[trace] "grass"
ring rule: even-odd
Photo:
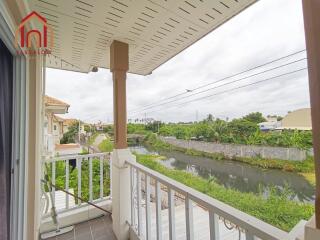
[[[300,173],[300,175],[302,175],[310,184],[314,186],[316,185],[315,174],[316,173],[312,172],[310,173]]]
[[[137,154],[137,161],[141,164],[162,174],[212,197],[236,208],[260,219],[268,223],[286,231],[289,231],[302,219],[308,220],[314,213],[314,205],[288,200],[290,193],[289,191],[284,191],[280,196],[272,189],[269,197],[266,198],[261,195],[250,193],[245,193],[232,189],[228,189],[210,180],[210,181],[186,172],[185,171],[169,169],[160,164],[156,159],[159,156],[151,155],[143,155]]]
[[[111,152],[113,149],[113,143],[112,143],[110,138],[108,138],[104,140],[98,145],[99,150],[102,152]]]
[[[94,145],[92,144],[96,141],[95,140],[99,134],[100,133],[96,132],[94,133],[90,136],[90,137],[88,141],[88,145]]]
[[[154,147],[159,149],[170,150],[174,150],[182,152],[189,155],[207,157],[216,160],[229,160],[241,162],[245,163],[262,168],[267,169],[277,169],[290,172],[307,173],[314,173],[314,165],[313,158],[309,157],[303,161],[294,161],[274,159],[265,159],[258,157],[251,158],[239,157],[233,157],[231,158],[226,156],[221,153],[212,153],[204,152],[192,149],[188,149],[174,146],[170,144],[164,142],[159,139],[153,135],[149,135],[146,139],[146,143]]]

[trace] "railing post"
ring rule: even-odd
[[[210,240],[219,240],[219,219],[218,215],[217,215],[211,210],[209,210],[209,220],[210,236]]]
[[[93,199],[92,182],[92,177],[93,179],[92,174],[92,157],[89,157],[88,161],[89,159],[89,201],[91,202]]]
[[[138,220],[138,233],[140,237],[142,234],[142,215],[141,202],[142,198],[141,189],[141,173],[137,168],[137,176],[136,174],[137,179],[136,181],[137,187],[136,185],[137,191],[137,202]]]
[[[134,226],[135,224],[135,210],[134,212],[135,208],[135,186],[134,182],[135,184],[134,173],[135,170],[131,165],[130,170],[130,179],[131,183],[130,186],[131,202],[131,226]]]
[[[110,178],[110,186],[109,184],[110,190],[110,196],[112,200],[112,160],[110,154],[109,156],[109,176],[106,174],[107,175],[105,176]],[[107,178],[106,180],[108,180]]]
[[[255,240],[255,236],[248,232],[245,233],[246,239],[247,240]]]
[[[100,156],[99,161],[100,159],[100,197],[102,200],[103,196],[103,160],[104,160],[103,156]]]
[[[56,171],[56,163],[54,160],[52,163],[52,175],[51,180],[53,185],[57,184],[55,183]],[[55,203],[55,187],[52,187],[52,195],[53,203]]]
[[[168,207],[169,213],[168,211],[169,223],[169,239],[171,240],[175,240],[176,235],[175,232],[175,208],[174,191],[170,188],[168,188]]]
[[[81,176],[81,169],[82,171],[81,167],[82,168],[81,166],[82,158],[77,158],[77,176],[78,184],[77,182],[78,186],[78,197],[81,198],[81,183],[82,185]],[[78,205],[82,204],[81,203],[81,201],[79,198],[78,200]]]
[[[155,192],[156,198],[156,225],[157,240],[162,240],[162,219],[161,212],[162,214],[161,207],[161,185],[159,181],[157,179],[156,184]]]
[[[193,207],[192,202],[187,195],[186,197],[185,195],[185,209],[186,227],[186,239],[188,240],[192,240],[194,239],[193,222]]]
[[[65,188],[68,193],[69,191],[69,160],[65,160],[65,177],[66,175],[65,184]],[[69,194],[66,194],[65,192],[65,204],[67,210],[69,207]]]
[[[151,217],[150,200],[150,175],[149,177],[146,173],[145,176],[145,180],[146,198],[146,238],[147,240],[151,240]]]

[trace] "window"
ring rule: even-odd
[[[54,126],[54,131],[58,130],[57,129],[57,126],[55,124]]]

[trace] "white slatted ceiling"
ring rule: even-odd
[[[235,15],[257,0],[127,0],[31,0],[31,8],[46,17],[54,32],[54,48],[52,54],[47,60],[48,67],[84,72],[89,72],[95,66],[109,69],[109,46],[113,40],[123,41],[129,44],[130,63],[129,72],[144,75],[150,74],[156,68]]]

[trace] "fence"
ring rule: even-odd
[[[172,138],[160,137],[161,140],[169,144],[182,148],[188,149],[192,149],[209,153],[221,153],[227,157],[259,157],[267,159],[276,159],[298,161],[302,161],[306,159],[307,155],[307,151],[296,148],[271,147],[267,146],[244,145],[230,144],[226,144],[207,142],[199,141],[183,140]]]
[[[145,167],[133,161],[126,161],[131,169],[131,228],[136,235],[134,239],[155,239],[159,240],[164,239],[185,239],[189,240],[198,239],[201,234],[201,239],[208,239],[212,240],[225,239],[228,235],[228,239],[244,239],[251,240],[255,239],[270,240],[281,240],[288,239],[288,233],[283,231],[260,220],[236,209],[171,179]],[[183,197],[185,202],[182,209],[176,206],[175,201],[176,193]],[[162,205],[161,196],[163,192],[164,187],[167,193],[168,203],[167,210]],[[151,182],[155,192],[155,200],[151,200]],[[155,201],[155,209],[151,206]],[[177,212],[179,208],[183,214]],[[144,180],[145,184],[141,185]]]

